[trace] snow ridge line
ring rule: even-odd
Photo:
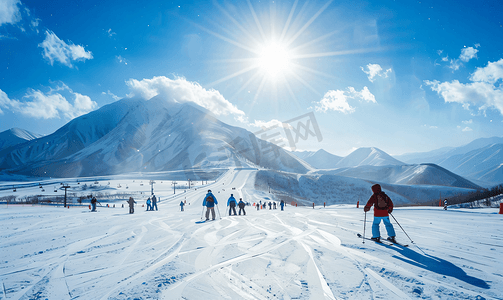
[[[149,263],[143,268],[126,277],[117,283],[119,284],[102,297],[99,299],[103,300],[108,299],[110,295],[118,289],[124,286],[128,283],[137,278],[145,274],[155,268],[162,265],[166,262],[169,261],[179,253],[179,251],[183,245],[183,241],[185,240],[185,234],[183,234],[175,243],[155,259]],[[173,252],[166,257],[161,259],[164,254],[171,252]]]
[[[399,297],[400,297],[400,299],[410,299],[407,295],[395,286],[369,268],[365,268],[365,271],[370,275],[379,281],[382,285],[386,287]]]

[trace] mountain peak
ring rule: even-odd
[[[385,152],[375,147],[363,147],[357,149],[347,156],[340,161],[337,165],[338,168],[345,167],[351,167],[365,165],[379,166],[392,165],[402,165],[405,164],[395,159]]]
[[[17,128],[12,128],[0,133],[0,149],[2,149],[26,142],[35,139],[42,137],[42,135],[36,134],[23,129]]]

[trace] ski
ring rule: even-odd
[[[202,221],[197,221],[194,223],[199,224],[204,223],[212,221],[216,221],[214,220],[200,220]]]
[[[373,240],[370,238],[364,237],[359,233],[356,235],[360,238],[361,238],[372,241],[376,243],[388,246],[392,246],[394,244],[392,243],[383,242],[382,240],[378,242],[378,241]]]
[[[410,246],[407,244],[403,244],[398,242],[394,242],[388,239],[387,240],[387,241],[399,246],[406,247]]]

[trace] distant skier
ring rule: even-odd
[[[207,207],[206,215],[206,221],[209,220],[209,215],[211,210],[212,217],[212,220],[215,220],[215,212],[214,207],[217,203],[218,204],[216,197],[212,194],[211,190],[208,190],[208,192],[206,195],[202,205]]]
[[[284,210],[284,206],[286,205],[284,201],[282,199],[280,203],[281,209],[282,212]]]
[[[270,211],[272,208],[272,202],[270,202],[268,203],[269,209]]]
[[[150,197],[149,197],[146,202],[147,206],[147,209],[145,210],[150,211],[152,210],[151,204],[151,200]]]
[[[91,204],[92,208],[91,212],[95,212],[97,211],[96,208],[97,203],[99,203],[99,201],[97,201],[96,197],[93,197],[91,200]],[[101,206],[101,203],[100,204]]]
[[[229,216],[231,215],[231,211],[233,211],[235,216],[236,214],[236,207],[237,203],[235,197],[234,199],[233,194],[231,194],[230,199],[229,197],[227,205],[229,208]]]
[[[134,204],[136,203],[132,197],[131,196],[127,202],[129,205],[129,213],[132,214],[134,213]]]
[[[181,211],[184,211],[184,205],[185,205],[184,201],[181,201],[180,203]]]
[[[368,201],[364,208],[365,212],[369,211],[373,204],[374,206],[374,219],[372,227],[372,240],[380,242],[380,232],[379,227],[381,220],[384,222],[388,235],[388,241],[396,242],[395,238],[396,234],[392,225],[389,218],[389,213],[393,212],[393,203],[389,197],[381,190],[381,186],[378,184],[372,185],[373,194]]]
[[[444,210],[447,210],[447,199],[444,199]]]
[[[273,208],[274,210],[277,209],[277,203],[275,202],[273,202]]]
[[[157,199],[155,195],[152,195],[152,204],[151,209],[153,212],[154,208],[154,206],[156,211],[158,210],[157,205]]]
[[[243,215],[246,215],[245,209],[243,208],[245,208],[245,204],[242,200],[242,198],[240,198],[240,200],[238,204],[239,208],[239,215],[241,215],[241,210],[243,213]]]
[[[260,207],[259,204],[259,203],[256,203],[256,208],[258,212]]]

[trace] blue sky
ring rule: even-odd
[[[503,135],[503,25],[500,13],[503,9],[500,1],[301,1],[36,1],[0,0],[0,132],[16,126],[40,134],[50,134],[74,118],[122,98],[134,96],[148,98],[160,94],[181,102],[193,101],[213,111],[221,121],[257,132],[263,128],[313,112],[322,138],[299,139],[296,150],[316,150],[322,148],[334,154],[343,156],[360,147],[377,147],[391,154],[426,151],[448,146],[460,146],[477,138]]]

